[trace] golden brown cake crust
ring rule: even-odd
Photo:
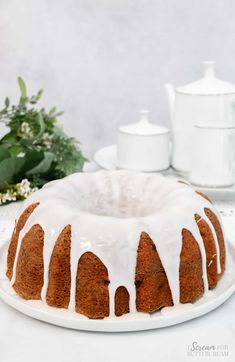
[[[129,294],[127,290],[124,286],[119,286],[121,287],[118,287],[115,293],[115,314],[116,316],[120,316],[124,314],[129,313]]]
[[[32,299],[41,299],[41,291],[43,284],[44,277],[43,272],[44,272],[43,255],[44,232],[40,225],[34,225],[26,234],[23,238],[16,267],[16,278],[13,287],[18,294],[23,298],[27,300]]]
[[[51,258],[50,262],[49,271],[49,279],[48,288],[47,292],[46,299],[47,304],[51,306],[63,308],[67,308],[69,304],[70,298],[71,273],[70,266],[70,260],[71,238],[71,226],[67,225],[63,230],[59,236],[54,247]]]
[[[137,311],[142,312],[146,312],[151,313],[163,307],[173,305],[171,293],[166,275],[157,251],[155,245],[147,233],[143,232],[141,236],[137,253],[136,276],[135,275],[136,293],[136,305]]]
[[[212,201],[211,200],[207,195],[200,191],[196,191],[197,194],[201,196],[212,204]]]
[[[7,270],[6,274],[9,279],[11,280],[13,272],[13,268],[15,259],[16,252],[18,241],[20,231],[22,230],[25,224],[29,217],[37,206],[39,205],[39,203],[35,203],[31,205],[26,209],[23,212],[16,223],[12,236],[10,244],[8,249],[7,266]]]
[[[90,318],[101,318],[109,316],[109,291],[108,289],[109,281],[107,268],[105,266],[97,256],[91,252],[85,252],[81,257],[78,263],[77,275],[76,288],[76,312],[83,314]]]
[[[207,208],[206,207],[205,212],[207,217],[208,217],[212,224],[215,230],[218,240],[220,251],[220,258],[221,272],[218,276],[218,278],[220,278],[224,272],[225,268],[225,262],[226,258],[225,245],[223,233],[220,223],[217,217],[212,211],[211,209]]]
[[[204,219],[203,219],[198,215],[196,213],[195,218],[196,222],[197,222],[201,237],[202,237],[206,253],[206,260],[207,272],[209,288],[211,289],[215,287],[217,284],[218,277],[217,276],[217,256],[215,242],[212,232],[209,226]]]
[[[192,235],[187,229],[182,229],[182,246],[180,258],[179,278],[180,282],[180,303],[191,303],[195,302],[198,298],[202,296],[204,292],[204,285],[202,277],[202,260],[200,250],[197,242]]]

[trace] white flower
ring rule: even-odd
[[[35,148],[37,151],[41,151],[42,147],[41,145],[36,145]]]
[[[0,205],[8,202],[15,201],[18,199],[26,198],[32,193],[38,190],[38,188],[36,187],[31,187],[31,185],[28,179],[23,179],[21,182],[15,185],[8,189],[3,193],[0,193]]]
[[[29,138],[33,137],[33,133],[28,123],[29,122],[24,122],[26,121],[22,122],[21,126],[20,127],[20,131],[22,138]]]
[[[4,203],[12,201],[16,201],[16,196],[17,196],[15,192],[11,190],[7,190],[5,193],[1,193],[0,196],[0,204],[4,204]]]
[[[45,148],[49,149],[51,148],[53,135],[48,134],[50,133],[45,132],[42,137],[42,143],[47,147]]]
[[[23,158],[25,156],[25,152],[21,152],[17,154],[18,159],[19,158]]]
[[[19,196],[27,197],[30,194],[31,190],[30,183],[27,179],[23,179],[21,182],[16,185],[16,186],[18,193]]]

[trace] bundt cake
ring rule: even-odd
[[[225,247],[220,218],[214,206],[206,196],[195,191],[190,185],[155,174],[145,174],[123,171],[109,172],[105,170],[94,173],[77,173],[60,180],[51,182],[30,196],[25,202],[17,220],[8,251],[7,266],[7,276],[17,294],[27,300],[40,300],[52,307],[66,308],[91,318],[101,318],[129,313],[140,312],[152,313],[166,306],[175,306],[181,303],[193,303],[210,289],[215,287],[225,269]]]

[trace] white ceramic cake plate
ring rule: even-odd
[[[74,313],[65,309],[61,309],[50,307],[39,301],[25,301],[16,295],[9,282],[5,277],[0,280],[0,298],[11,307],[33,318],[55,325],[73,329],[90,331],[111,332],[125,332],[160,328],[175,325],[201,316],[217,308],[229,298],[235,290],[235,248],[229,243],[228,250],[229,259],[226,272],[214,290],[208,292],[208,294],[193,304],[180,305],[179,307],[172,307],[164,308],[159,312],[154,313],[151,315],[140,313],[111,318],[106,318],[102,320],[91,320],[79,314]]]

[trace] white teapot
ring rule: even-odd
[[[235,85],[218,79],[215,75],[214,70],[215,62],[204,62],[205,72],[204,77],[200,80],[175,89],[171,84],[166,84],[166,88],[169,100],[173,134],[172,161],[172,165],[175,169],[187,174],[190,170],[192,139],[194,125],[203,123],[215,125],[218,124],[235,124],[235,110],[234,106],[235,96]]]

